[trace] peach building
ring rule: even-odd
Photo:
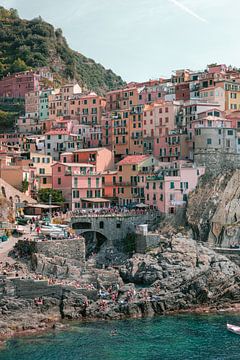
[[[144,184],[146,175],[153,172],[158,162],[153,156],[143,155],[129,155],[117,163],[117,167],[118,173],[117,180],[118,190],[117,195],[119,204],[123,206],[127,206],[131,204],[143,202],[144,200]]]
[[[52,121],[60,117],[69,115],[70,113],[70,108],[69,110],[70,103],[70,99],[73,95],[82,93],[82,91],[81,87],[77,84],[67,84],[58,89],[56,89],[50,94],[48,98],[49,108],[49,117]]]
[[[143,136],[143,114],[141,105],[136,107],[133,107],[131,111],[129,113],[129,137],[130,141],[129,146],[129,152],[127,153],[134,155],[134,154],[138,154],[140,155],[144,153]]]
[[[126,111],[124,110],[120,111],[120,110],[112,113],[111,118],[111,129],[112,129],[111,133],[112,137],[111,141],[112,145],[112,148],[116,157],[120,158],[129,154],[130,150],[130,111]]]
[[[26,166],[11,164],[12,165],[6,164],[8,165],[1,164],[0,171],[0,178],[1,178],[9,184],[21,191],[23,190],[23,182],[26,182],[28,186],[27,185],[27,189],[25,192],[26,195],[30,195],[31,190],[35,172],[35,169],[28,166],[28,163]]]
[[[69,98],[69,114],[72,118],[74,116],[79,119],[81,124],[96,125],[100,125],[102,116],[105,114],[105,110],[106,102],[104,98],[100,96],[93,92],[87,94],[80,94],[74,95]]]
[[[40,189],[51,188],[52,188],[52,163],[53,165],[52,157],[38,152],[36,153],[32,153],[31,151],[30,155],[30,159],[35,169],[35,187],[36,191]]]
[[[106,98],[106,108],[107,112],[110,112],[120,110],[127,110],[131,109],[132,106],[137,106],[138,104],[139,96],[139,92],[138,88],[136,86],[132,87],[126,87],[123,89],[111,91],[107,93]]]
[[[218,86],[214,87],[213,85],[212,87],[204,88],[200,90],[200,98],[204,101],[206,101],[214,104],[215,103],[219,105],[219,110],[224,111],[225,109],[225,91],[222,87]]]

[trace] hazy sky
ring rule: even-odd
[[[13,7],[17,9],[21,17],[29,19],[40,15],[45,20],[62,29],[70,47],[101,63],[106,67],[112,69],[126,81],[142,81],[163,76],[169,76],[172,70],[179,68],[202,69],[209,63],[216,62],[240,66],[240,0],[0,0],[0,4],[8,8]]]

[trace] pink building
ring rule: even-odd
[[[98,149],[85,149],[61,154],[60,162],[55,163],[52,167],[52,185],[54,189],[61,190],[65,200],[65,206],[70,209],[87,208],[99,208],[108,207],[110,203],[109,200],[102,198],[103,191],[102,180],[102,173],[106,170],[113,168],[114,164],[112,152],[103,148]]]
[[[1,80],[0,81],[0,97],[1,97],[24,98],[26,93],[34,91],[34,92],[39,90],[40,88],[39,83],[40,79],[40,75],[32,71],[25,71],[27,72],[16,73],[5,77]]]
[[[146,186],[144,190],[145,196],[145,203],[165,214],[174,213],[176,212],[177,207],[185,206],[189,192],[195,189],[198,182],[199,177],[203,175],[205,171],[205,167],[195,167],[194,164],[180,161],[173,163],[162,163],[159,170],[153,175],[148,176],[146,179]]]
[[[56,162],[52,167],[52,185],[54,189],[61,190],[65,200],[65,207],[66,207],[72,210],[82,208],[101,208],[109,206],[109,200],[102,198],[102,178],[101,173],[96,172],[96,167],[90,164],[82,163],[64,163]]]

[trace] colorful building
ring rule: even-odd
[[[0,97],[19,98],[24,98],[26,93],[39,91],[40,89],[40,85],[39,83],[40,79],[40,75],[32,71],[24,71],[26,72],[21,72],[10,75],[8,75],[4,77],[0,80]]]
[[[117,163],[117,168],[118,172],[117,181],[118,188],[117,195],[119,205],[126,206],[130,206],[133,204],[140,203],[144,201],[144,185],[145,179],[147,174],[151,174],[155,170],[155,166],[159,163],[153,156],[145,155],[128,155],[124,159]]]
[[[203,175],[205,171],[205,167],[195,167],[194,164],[179,161],[177,162],[160,164],[160,168],[154,174],[147,176],[144,192],[145,192],[145,203],[149,205],[150,207],[158,209],[161,213],[170,214],[174,214],[178,207],[182,207],[186,205],[188,195],[197,185],[199,177]]]

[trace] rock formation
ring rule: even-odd
[[[206,242],[207,241],[218,246],[223,245],[229,245],[229,239],[231,236],[233,242],[238,239],[238,232],[240,233],[238,224],[240,219],[240,209],[239,205],[240,191],[240,171],[238,170],[226,172],[215,177],[206,174],[201,180],[196,190],[190,194],[187,209],[187,220],[193,232],[193,237],[197,240]]]
[[[41,254],[31,254],[32,261],[37,261],[35,265],[39,273],[45,273],[45,277],[41,280],[34,280],[36,274],[31,271],[22,278],[9,279],[5,276],[0,277],[0,337],[11,336],[17,332],[40,331],[64,319],[119,319],[130,317],[150,316],[178,311],[197,310],[205,306],[209,308],[218,309],[234,306],[240,302],[240,268],[227,258],[181,234],[177,234],[171,238],[161,236],[160,246],[151,250],[146,254],[135,254],[122,265],[119,270],[110,268],[105,270],[104,269],[88,268],[84,271],[74,272],[75,276],[67,276],[64,266],[59,258],[48,258]],[[55,264],[59,261],[59,270],[50,266],[51,262]],[[71,259],[67,259],[67,267],[71,263]],[[47,270],[41,270],[44,263]],[[20,259],[20,265],[22,260],[26,263],[26,259]]]

